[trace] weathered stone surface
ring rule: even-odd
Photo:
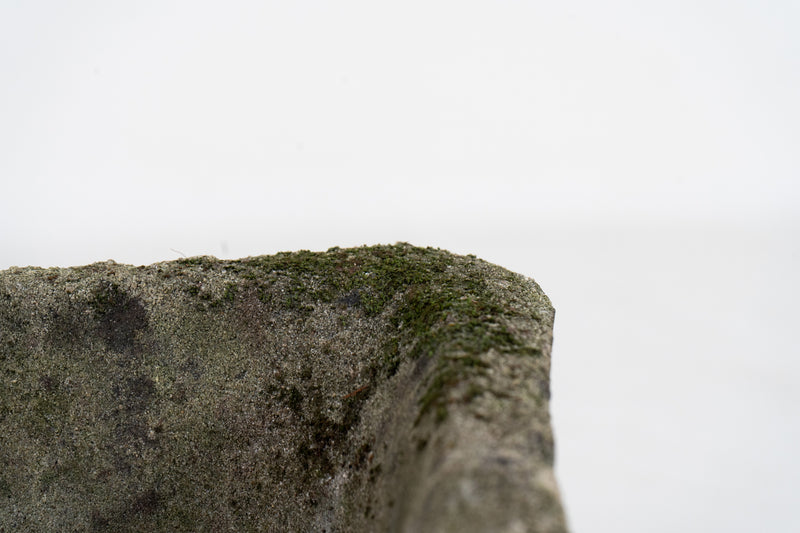
[[[548,409],[553,307],[536,282],[475,258],[400,244],[314,253],[304,251],[230,261],[199,257],[139,267],[104,262],[76,268],[12,268],[0,273],[0,531],[243,531],[562,532],[566,528],[552,469],[553,445]]]

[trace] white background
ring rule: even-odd
[[[800,532],[800,406],[798,332],[800,287],[800,3],[789,1],[485,1],[321,2],[3,1],[0,5],[0,266],[67,266],[109,259],[137,265],[204,253],[229,258],[283,251],[406,241],[476,255],[537,279],[557,307],[552,383],[558,478],[574,532]]]

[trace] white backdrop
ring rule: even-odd
[[[232,258],[283,251],[406,241],[475,255],[536,278],[557,306],[552,388],[558,474],[571,527],[576,532],[800,532],[800,416],[800,351],[797,340],[800,257],[800,3],[774,0],[640,2],[440,1],[364,2],[49,1],[0,2],[0,266],[67,266],[109,259],[138,265],[200,253]]]

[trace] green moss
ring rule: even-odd
[[[448,360],[454,361],[467,368],[489,368],[489,364],[473,356],[465,356],[463,357],[450,357],[444,358]]]
[[[290,309],[311,311],[316,304],[337,302],[358,309],[367,317],[387,313],[389,302],[398,301],[387,317],[399,334],[388,339],[383,348],[382,373],[388,377],[395,374],[401,362],[401,346],[409,346],[408,356],[413,359],[432,356],[443,347],[479,354],[493,348],[500,350],[516,350],[525,355],[535,355],[533,351],[524,348],[498,319],[513,315],[488,288],[485,281],[477,273],[449,272],[457,261],[454,256],[437,249],[398,244],[394,246],[376,246],[353,249],[330,248],[325,254],[305,251],[242,260],[241,265],[250,268],[242,271],[243,278],[251,280],[270,278],[288,280],[283,305]],[[349,327],[350,321],[347,315],[340,315],[341,327]],[[267,290],[259,289],[259,298],[266,301]],[[448,317],[455,317],[455,323],[447,324]],[[474,262],[474,257],[466,260]]]
[[[238,289],[237,283],[230,282],[226,284],[223,295],[223,299],[228,302],[233,302],[236,296]]]
[[[474,383],[470,383],[462,399],[464,403],[469,403],[475,398],[481,395],[486,392],[485,389]]]
[[[82,462],[85,458],[72,457],[48,469],[39,477],[39,488],[41,492],[46,492],[53,484],[63,484],[78,485],[85,482],[85,473],[82,467]]]
[[[198,266],[205,270],[211,269],[217,263],[217,259],[213,257],[209,256],[196,256],[194,257],[178,259],[177,263],[183,266]]]
[[[129,298],[126,292],[121,289],[117,284],[109,282],[104,282],[97,287],[94,292],[89,304],[94,311],[96,316],[101,317],[107,315],[115,309],[123,305]]]
[[[400,350],[398,337],[392,335],[384,344],[383,348],[382,365],[388,377],[395,375],[401,363]]]
[[[40,397],[30,402],[31,408],[26,418],[31,435],[37,438],[53,436],[66,413],[67,407],[66,403],[62,398],[44,397]]]
[[[313,300],[330,303],[354,293],[359,294],[360,306],[368,317],[382,313],[397,293],[421,285],[430,285],[437,273],[441,273],[452,260],[439,250],[414,248],[406,245],[393,246],[378,246],[347,250],[333,249],[326,253],[301,252],[242,260],[248,265],[270,275],[279,274],[285,276],[289,282],[287,305],[292,306],[303,300]],[[318,279],[317,285],[310,282]]]
[[[543,356],[542,350],[540,348],[528,346],[521,346],[517,348],[517,353],[522,356],[525,356],[537,358]]]
[[[438,423],[447,418],[446,399],[447,392],[453,388],[463,379],[463,375],[455,367],[444,365],[435,374],[428,388],[419,401],[420,409],[415,424],[419,423],[422,417],[434,408],[436,409],[436,419]]]

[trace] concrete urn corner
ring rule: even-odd
[[[311,252],[304,251],[234,260],[196,257],[138,267],[107,262],[72,268],[11,268],[0,273],[0,531],[142,531],[493,532],[565,532],[567,528],[553,471],[554,448],[549,415],[549,375],[554,309],[535,281],[473,257],[402,244]]]

